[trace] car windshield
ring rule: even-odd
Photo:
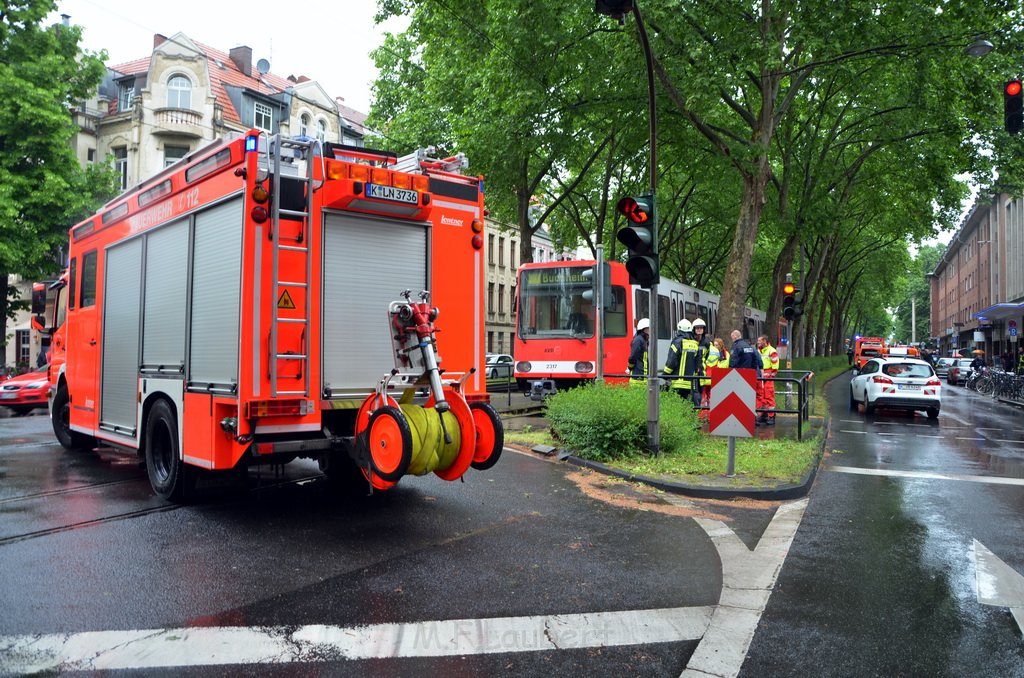
[[[890,363],[882,366],[882,372],[888,376],[903,377],[911,377],[926,378],[932,376],[932,371],[929,365],[915,363]]]

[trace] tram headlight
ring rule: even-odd
[[[532,367],[530,362],[523,361],[516,363],[516,372],[523,372],[527,373],[531,371]]]
[[[587,361],[580,361],[576,362],[574,368],[577,373],[584,374],[589,373],[594,371],[594,363]]]

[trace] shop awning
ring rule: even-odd
[[[996,304],[974,314],[974,317],[982,321],[993,322],[1021,316],[1024,312],[1024,302],[1020,303],[1004,303]]]

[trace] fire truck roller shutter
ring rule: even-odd
[[[189,384],[204,388],[210,385],[227,388],[237,385],[238,373],[240,288],[242,227],[243,221],[242,202],[239,198],[200,213],[196,217],[195,223],[188,378]]]
[[[336,393],[340,391],[364,394],[395,366],[388,319],[388,306],[406,288],[416,293],[429,288],[429,231],[426,223],[330,213],[324,217],[323,329],[323,383]],[[440,342],[443,357],[443,335]]]
[[[102,344],[102,370],[100,416],[100,427],[126,435],[134,435],[136,426],[139,355],[139,338],[142,279],[142,238],[135,238],[107,249],[105,260]]]
[[[142,362],[143,372],[176,376],[184,365],[187,286],[189,219],[182,219],[149,233],[146,239],[143,317],[143,335]]]

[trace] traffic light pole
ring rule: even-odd
[[[660,379],[658,375],[658,335],[659,321],[658,284],[657,277],[650,287],[650,305],[649,320],[651,324],[648,354],[648,385],[647,440],[649,451],[653,454],[658,454],[660,450],[659,406],[660,392]],[[646,60],[648,87],[649,119],[649,192],[652,197],[652,237],[654,254],[658,255],[658,215],[656,194],[657,180],[656,134],[657,126],[655,84],[653,57],[647,33],[637,0],[633,0],[633,8]]]

